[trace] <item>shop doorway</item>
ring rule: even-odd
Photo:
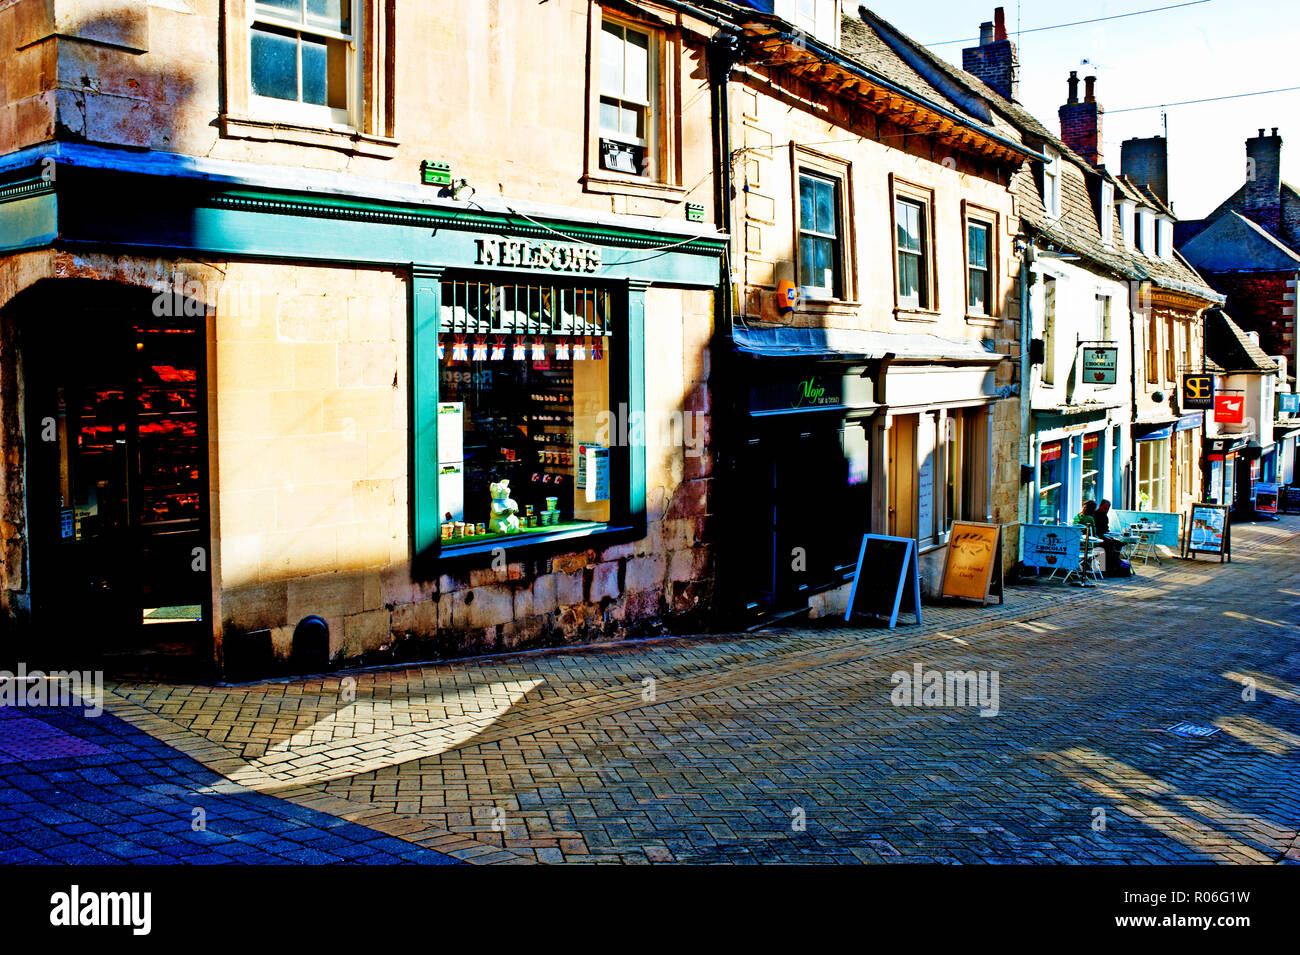
[[[211,661],[205,342],[203,318],[157,317],[150,293],[93,283],[61,288],[25,309],[23,344],[33,616],[43,644],[64,662],[99,665],[118,672],[204,669]]]
[[[749,439],[740,469],[748,488],[744,522],[745,602],[748,615],[761,617],[806,609],[810,595],[842,583],[854,564],[862,534],[869,532],[871,506],[867,433],[864,421],[834,421],[773,424]]]

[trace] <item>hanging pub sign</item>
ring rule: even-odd
[[[1279,487],[1277,483],[1267,482],[1256,482],[1253,486],[1254,509],[1257,513],[1274,515],[1278,512],[1279,494]]]
[[[1086,384],[1116,384],[1118,348],[1114,346],[1100,346],[1088,347],[1084,346],[1082,350],[1083,378]]]
[[[1222,423],[1242,423],[1244,419],[1245,396],[1241,395],[1219,395],[1214,398],[1214,421]]]
[[[1187,373],[1182,376],[1182,384],[1181,407],[1186,410],[1209,410],[1215,408],[1214,393],[1214,375],[1204,373]]]
[[[1194,503],[1188,515],[1184,541],[1184,557],[1194,556],[1198,553],[1218,554],[1222,563],[1225,557],[1231,563],[1230,525],[1228,521],[1228,506],[1208,503]]]
[[[1276,395],[1278,414],[1285,416],[1300,415],[1300,394],[1294,393],[1278,393]]]
[[[922,623],[921,612],[918,559],[915,539],[868,534],[863,536],[844,620],[850,622],[855,612],[888,618],[890,628],[895,628],[900,610],[914,614],[918,625]],[[869,575],[864,579],[864,567]]]
[[[950,531],[943,573],[941,595],[979,600],[983,605],[987,605],[990,595],[996,593],[999,603],[1004,603],[1002,571],[1001,525],[954,521]]]

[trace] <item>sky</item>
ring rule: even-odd
[[[1292,0],[1209,0],[1194,5],[1103,22],[1016,35],[1017,22],[1023,30],[1166,6],[1187,0],[1020,0],[1004,0],[1008,30],[1020,49],[1020,101],[1051,130],[1059,134],[1058,108],[1066,101],[1068,72],[1097,76],[1097,97],[1103,108],[1103,162],[1118,173],[1122,140],[1164,133],[1160,108],[1121,113],[1117,110],[1300,85],[1300,4]],[[1300,90],[1215,102],[1167,108],[1170,196],[1179,219],[1195,219],[1207,214],[1245,181],[1245,139],[1277,126],[1282,139],[1282,179],[1300,187]],[[876,0],[865,5],[933,52],[960,66],[963,48],[977,42],[938,44],[978,36],[980,22],[992,20],[997,0]]]

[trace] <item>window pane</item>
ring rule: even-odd
[[[615,96],[623,96],[623,54],[622,27],[605,21],[603,25],[601,44],[601,92]]]
[[[987,239],[988,231],[986,227],[978,225],[971,225],[968,230],[968,240],[969,264],[982,268],[987,265]]]
[[[899,289],[900,299],[911,300],[917,297],[919,285],[919,261],[915,255],[900,251],[899,258]]]
[[[987,312],[987,277],[984,271],[972,268],[969,272],[969,308],[971,312],[983,314]]]
[[[644,108],[636,106],[630,106],[625,104],[620,107],[620,129],[624,136],[632,138],[638,141],[644,141],[645,137],[644,120]]]
[[[833,184],[824,180],[816,180],[817,184],[816,199],[816,230],[829,235],[837,235],[835,208],[835,188]]]
[[[815,261],[816,257],[815,246],[815,238],[803,234],[800,239],[800,256],[799,269],[800,285],[807,286],[815,286]]]
[[[328,100],[329,79],[328,74],[328,52],[326,43],[304,35],[301,41],[302,79],[302,102],[316,105],[326,105]]]
[[[802,228],[811,230],[815,228],[816,214],[816,200],[815,196],[816,188],[815,180],[804,175],[800,180],[800,223]]]
[[[618,104],[602,98],[600,105],[599,122],[602,130],[608,132],[619,133],[619,108]]]
[[[256,13],[266,13],[286,18],[295,22],[301,22],[303,0],[257,0],[256,7]]]
[[[898,248],[919,253],[921,248],[920,231],[920,207],[913,203],[901,201],[897,205],[898,235]]]
[[[626,33],[624,89],[624,97],[640,102],[649,102],[649,36],[629,29]]]
[[[296,101],[298,97],[297,54],[297,41],[295,37],[255,27],[251,33],[251,69],[253,94]]]
[[[350,13],[351,0],[306,0],[306,21],[309,25],[318,26],[345,33],[351,33]]]

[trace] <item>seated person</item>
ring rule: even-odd
[[[1096,534],[1105,553],[1105,576],[1122,577],[1131,575],[1131,569],[1126,561],[1121,558],[1122,542],[1109,536],[1109,521],[1110,501],[1103,499],[1097,506],[1093,515],[1093,526]]]
[[[1074,517],[1073,524],[1079,526],[1083,526],[1089,529],[1093,536],[1101,536],[1095,525],[1096,502],[1089,500],[1084,503],[1081,512]]]

